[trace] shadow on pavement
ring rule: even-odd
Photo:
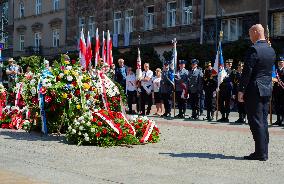
[[[228,156],[221,154],[202,153],[158,153],[161,155],[167,155],[171,157],[178,158],[197,158],[212,159],[216,159],[233,160],[243,160],[243,157]]]
[[[13,139],[17,140],[34,141],[55,141],[65,143],[65,140],[63,135],[59,136],[53,135],[44,135],[40,133],[34,132],[29,133],[27,132],[13,131],[7,130],[9,131],[1,131],[0,134],[1,136],[5,136],[4,140],[5,139]]]

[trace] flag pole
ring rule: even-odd
[[[174,113],[174,118],[176,115],[176,94],[175,89],[176,91],[175,81],[173,85],[173,91],[174,89],[173,94],[173,99]],[[177,60],[176,62],[177,58],[175,54],[174,57],[176,57],[172,59],[174,59],[174,76],[176,71],[176,65],[175,67]],[[172,42],[174,45],[174,52],[176,52],[176,46],[177,42],[175,37],[174,40]]]
[[[219,105],[219,84],[218,87],[216,97],[216,122],[218,119]],[[219,64],[219,56],[220,52],[219,54],[220,50],[219,52],[220,46],[221,41],[222,43],[223,35],[223,31],[221,30],[219,35],[220,37],[219,44],[217,52],[218,56],[218,66]],[[217,78],[219,74],[219,71],[217,71]]]

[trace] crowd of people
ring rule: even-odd
[[[153,115],[164,117],[172,117],[171,110],[176,104],[177,110],[177,115],[173,118],[185,118],[188,107],[190,107],[192,111],[190,119],[199,119],[202,115],[206,116],[205,120],[212,121],[217,109],[221,114],[221,118],[216,121],[221,122],[229,122],[229,115],[232,110],[237,110],[239,117],[236,123],[246,123],[246,112],[244,103],[238,101],[238,95],[244,63],[239,62],[236,69],[232,69],[233,59],[226,60],[225,66],[226,76],[218,87],[217,76],[213,69],[211,62],[206,62],[204,71],[199,65],[199,61],[196,59],[191,60],[191,66],[189,69],[185,68],[187,61],[181,59],[178,63],[178,71],[171,71],[170,62],[164,62],[162,69],[158,68],[154,72],[150,70],[149,63],[144,63],[144,70],[142,74],[142,78],[138,79],[134,72],[133,68],[125,66],[123,58],[118,60],[119,63],[115,70],[114,78],[125,90],[128,102],[128,114],[149,115],[153,104],[156,104],[156,111]],[[274,108],[277,115],[277,121],[273,124],[281,126],[284,122],[284,57],[279,57],[278,66],[276,70],[276,77],[274,78],[273,101]],[[133,110],[133,104],[136,104],[136,110]],[[171,80],[172,73],[174,76],[174,80]],[[202,114],[205,109],[207,114]],[[145,109],[146,104],[147,108]]]
[[[110,66],[113,73],[113,79],[121,85],[124,89],[127,97],[128,109],[128,114],[150,115],[153,104],[156,104],[156,111],[153,115],[167,118],[172,116],[171,111],[174,106],[178,109],[174,118],[185,118],[188,107],[190,107],[192,111],[190,118],[197,120],[202,116],[206,116],[205,120],[212,121],[216,110],[220,111],[221,117],[217,122],[229,122],[229,115],[232,109],[238,111],[239,117],[236,123],[246,123],[246,110],[243,102],[238,102],[237,96],[243,68],[243,63],[239,62],[236,69],[232,68],[233,59],[226,60],[225,69],[227,75],[219,86],[217,76],[213,69],[211,62],[206,62],[204,71],[199,65],[199,61],[196,59],[191,60],[191,67],[186,69],[187,60],[178,60],[178,68],[175,72],[171,70],[170,62],[163,62],[163,69],[157,68],[154,72],[150,70],[150,63],[145,63],[141,78],[138,79],[133,68],[125,66],[123,59],[118,59],[118,67]],[[284,124],[284,57],[279,57],[278,66],[276,70],[276,76],[273,80],[274,84],[273,91],[273,104],[277,117],[277,121],[273,124],[281,126]],[[15,84],[17,76],[24,74],[23,69],[16,62],[13,58],[8,58],[8,65],[4,71],[7,76],[8,82],[8,88],[12,88]],[[135,111],[132,106],[136,104]],[[207,115],[203,114],[206,109]],[[29,71],[29,67],[25,70]]]

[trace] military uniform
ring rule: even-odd
[[[219,89],[219,94],[218,103],[220,111],[222,115],[222,118],[216,121],[221,122],[229,122],[229,119],[228,119],[230,111],[230,105],[232,94],[233,87],[230,76],[228,74],[224,79],[222,83],[220,84]]]
[[[179,113],[176,117],[180,118],[184,118],[185,117],[186,109],[187,108],[186,103],[188,96],[188,88],[187,90],[188,84],[188,69],[187,71],[184,67],[183,69],[179,70],[176,75],[175,78],[175,88],[177,101],[179,112]],[[181,59],[180,64],[186,64],[186,61],[182,60]]]
[[[233,70],[233,72],[231,74],[231,79],[233,83],[233,91],[232,93],[234,97],[235,95],[235,101],[237,104],[239,116],[239,119],[234,123],[245,123],[246,121],[246,114],[244,102],[240,102],[237,100],[237,96],[238,96],[240,80],[241,80],[242,71]],[[242,67],[243,65],[241,62],[238,66],[238,67]]]
[[[283,68],[278,68],[276,72],[277,72],[277,76],[278,82],[275,82],[273,88],[273,100],[276,113],[277,117],[277,121],[273,124],[281,126],[284,122],[284,68],[282,67]],[[284,63],[284,59],[283,57],[283,61]],[[282,62],[281,60],[280,62]]]
[[[213,119],[213,115],[216,108],[216,100],[214,93],[216,93],[216,89],[218,85],[217,77],[212,74],[213,69],[212,68],[208,68],[204,70],[203,84],[203,88],[205,92],[205,104],[207,112],[207,117],[205,118],[209,121],[211,121]]]
[[[200,94],[202,93],[203,85],[203,76],[202,69],[198,67],[197,67],[194,69],[189,70],[188,79],[188,85],[189,99],[192,110],[192,114],[191,118],[194,119],[198,119],[199,106],[200,98]],[[198,60],[194,59],[192,60],[192,64],[198,64],[199,62]]]
[[[161,116],[164,117],[170,117],[171,115],[171,97],[174,87],[173,89],[174,85],[173,80],[174,76],[173,71],[170,69],[166,70],[163,70],[162,73],[160,85],[160,91],[162,98],[165,110],[165,113]],[[165,65],[168,65],[169,63],[170,62],[166,62]]]

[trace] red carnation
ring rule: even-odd
[[[136,125],[135,128],[138,129],[141,127],[138,125]]]
[[[102,126],[102,122],[98,122],[98,124],[97,122],[98,126]]]
[[[76,60],[74,59],[72,59],[71,62],[73,65],[76,64]]]
[[[72,94],[68,94],[67,97],[69,99],[73,98],[72,97]]]
[[[63,70],[66,68],[63,66],[61,66],[60,69]]]
[[[106,135],[108,131],[106,130],[108,129],[103,129],[102,131],[104,135]]]
[[[93,118],[92,122],[96,122],[98,120],[95,118]]]
[[[86,96],[85,96],[87,100],[90,98],[90,94],[86,94]]]
[[[139,118],[138,123],[141,123],[144,122],[140,119]]]
[[[151,141],[152,141],[152,134],[150,135],[148,140]]]
[[[45,93],[46,95],[46,91],[47,89],[45,87],[41,87],[40,89],[40,93],[44,95]]]
[[[46,103],[50,103],[52,100],[53,99],[49,96],[45,96],[45,101]]]
[[[97,134],[96,132],[96,137],[99,138],[101,134],[99,131]]]
[[[75,92],[75,95],[78,96],[80,95],[80,90],[78,88]]]
[[[115,138],[116,136],[116,134],[114,133],[112,133],[112,137]]]
[[[71,84],[75,87],[77,86],[77,82],[75,81],[74,80]]]

